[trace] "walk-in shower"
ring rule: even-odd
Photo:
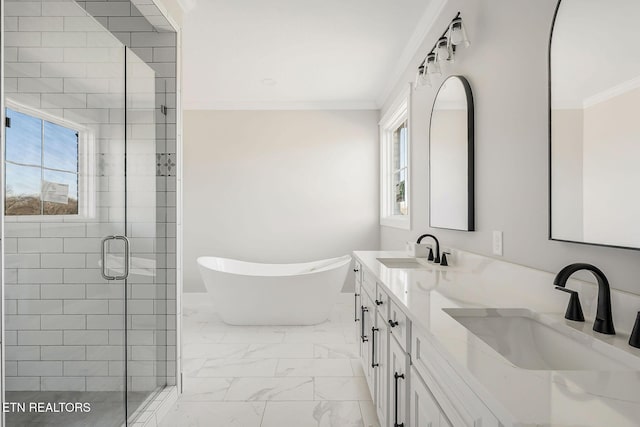
[[[176,33],[151,1],[4,0],[3,37],[4,126],[2,144],[2,201],[3,251],[2,372],[6,426],[119,426],[131,424],[165,386],[176,383],[176,248]],[[34,403],[53,403],[54,413]],[[83,406],[62,403],[87,403]]]

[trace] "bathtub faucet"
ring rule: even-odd
[[[440,255],[439,242],[437,238],[433,235],[431,234],[424,234],[417,238],[416,244],[420,244],[422,240],[426,237],[428,237],[432,238],[435,242],[435,259],[433,256],[431,251],[430,251],[428,260],[433,262],[436,263],[440,263]]]

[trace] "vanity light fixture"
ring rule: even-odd
[[[437,41],[436,46],[436,52],[437,62],[452,61],[453,59],[453,51],[449,43],[449,39],[446,37],[442,37]]]
[[[430,87],[431,83],[428,75],[427,74],[426,60],[422,62],[418,68],[418,71],[416,76],[415,87],[416,91],[419,87],[423,86],[427,86]]]
[[[426,60],[427,73],[429,76],[434,75],[438,76],[441,75],[441,71],[440,66],[436,59],[436,54],[432,52],[432,53],[428,54]]]
[[[470,42],[467,35],[462,18],[458,17],[451,21],[449,32],[449,40],[453,46],[459,46],[468,47],[470,46]]]
[[[442,75],[440,64],[449,62],[453,62],[457,47],[469,47],[470,43],[460,12],[458,12],[439,39],[429,52],[423,61],[419,64],[416,76],[415,86],[416,90],[422,86],[431,86],[430,77]]]

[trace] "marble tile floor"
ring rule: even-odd
[[[159,427],[379,427],[375,412],[358,357],[358,346],[353,321],[353,294],[341,294],[328,321],[316,326],[274,326],[250,327],[225,325],[213,311],[208,294],[191,294],[183,295],[183,327],[182,331],[183,351],[183,393],[162,421]]]

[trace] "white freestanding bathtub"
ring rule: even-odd
[[[298,264],[261,264],[216,257],[199,257],[197,261],[205,286],[213,301],[214,308],[224,322],[233,325],[311,325],[321,323],[327,319],[345,280],[352,257],[348,255],[342,257]]]

